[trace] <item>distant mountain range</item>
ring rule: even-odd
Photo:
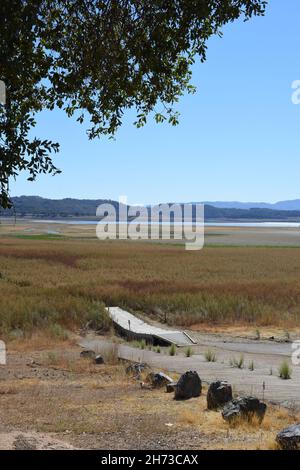
[[[202,203],[209,205],[220,208],[226,208],[247,209],[256,208],[277,210],[298,211],[300,210],[300,199],[293,200],[289,200],[281,201],[275,203],[255,202],[248,202],[230,201],[226,202],[222,201],[205,201]]]
[[[45,219],[50,218],[96,218],[96,210],[99,205],[103,203],[109,203],[114,205],[118,211],[119,204],[117,201],[102,199],[96,200],[67,198],[58,200],[48,199],[36,196],[23,196],[12,198],[14,206],[11,210],[0,211],[0,216],[11,216],[41,218]],[[205,206],[205,217],[206,221],[213,220],[276,220],[300,221],[300,200],[283,201],[273,204],[263,203],[223,202],[219,201],[211,202],[204,202]]]
[[[93,200],[83,199],[76,199],[68,198],[57,200],[44,198],[37,196],[21,196],[12,198],[13,204],[13,208],[8,210],[0,211],[0,216],[8,216],[29,217],[54,218],[77,217],[95,217],[97,208],[101,203],[111,203],[117,208],[119,204],[118,202],[106,199]]]

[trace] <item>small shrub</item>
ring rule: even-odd
[[[54,364],[54,365],[58,363],[58,359],[59,359],[57,354],[54,352],[50,351],[49,353],[48,351],[47,357],[50,364]]]
[[[261,336],[260,331],[257,327],[255,334],[255,338],[256,340],[260,340]]]
[[[139,344],[140,348],[140,349],[144,350],[146,348],[146,344],[145,340],[141,340]]]
[[[204,353],[205,360],[208,362],[216,362],[217,358],[216,353],[211,350],[210,349],[208,350]]]
[[[106,309],[104,303],[100,302],[92,302],[92,304],[88,306],[85,320],[87,323],[88,327],[95,330],[104,332],[109,331],[112,326],[112,321],[107,310]]]
[[[185,356],[187,357],[191,357],[193,353],[192,349],[193,348],[189,347],[185,350]]]
[[[286,360],[282,362],[279,368],[279,377],[284,380],[286,380],[291,379],[292,371],[292,370],[288,362]]]
[[[47,328],[51,337],[56,339],[67,340],[69,336],[67,331],[60,325],[56,323],[52,324]]]
[[[17,340],[25,337],[25,332],[23,330],[19,329],[13,329],[9,334],[9,339],[13,340]]]
[[[176,354],[176,345],[174,343],[170,346],[169,351],[169,355],[171,356],[175,356]]]
[[[244,365],[244,355],[240,355],[240,357],[238,359],[236,358],[235,357],[230,359],[230,366],[236,368],[243,369]]]
[[[156,349],[156,352],[159,353],[161,352],[160,346],[158,345]]]

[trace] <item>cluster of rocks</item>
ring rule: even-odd
[[[210,384],[207,395],[207,409],[214,410],[222,409],[222,415],[224,420],[231,423],[238,419],[249,421],[255,418],[261,423],[265,415],[267,405],[256,398],[250,396],[239,398],[233,398],[232,389],[231,385],[224,381],[217,381]],[[174,400],[186,400],[195,397],[199,397],[202,392],[202,383],[197,371],[187,371],[179,378],[178,382],[174,382],[173,379],[162,372],[156,373],[149,373],[145,382],[151,388],[160,388],[165,387],[168,394],[174,392]]]
[[[268,406],[257,398],[250,396],[233,398],[232,389],[231,385],[224,381],[217,381],[210,384],[207,395],[207,408],[210,410],[222,409],[222,416],[224,420],[230,423],[240,419],[250,422],[255,418],[260,424],[263,420]]]
[[[247,422],[257,419],[258,423],[262,423],[266,413],[267,405],[255,397],[249,396],[233,398],[232,387],[227,381],[215,381],[210,384],[207,394],[207,410],[216,410],[221,409],[222,416],[225,421],[231,424],[238,420],[243,420]],[[141,381],[141,386],[156,389],[165,387],[167,393],[174,393],[174,400],[186,400],[195,397],[199,397],[202,392],[202,381],[196,371],[188,371],[181,375],[177,382],[163,372],[154,373],[150,372],[145,379],[145,383]],[[276,437],[276,441],[280,447],[285,450],[300,450],[300,423],[288,427],[279,432]],[[140,380],[142,374],[149,366],[144,363],[132,363],[126,369],[126,374],[132,374],[135,378]],[[84,350],[80,352],[80,357],[93,360],[95,364],[104,364],[104,360],[102,356],[97,354],[91,350]]]
[[[188,399],[193,397],[197,397],[201,395],[202,386],[201,380],[197,372],[193,371],[188,371],[181,376],[177,383],[169,376],[162,372],[155,373],[151,372],[146,376],[145,382],[141,383],[142,387],[156,388],[160,388],[165,387],[167,393],[174,393],[174,398],[177,400],[183,400]]]

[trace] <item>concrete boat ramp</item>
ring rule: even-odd
[[[190,346],[196,344],[196,341],[186,332],[182,331],[160,328],[149,324],[138,318],[134,315],[118,307],[108,307],[108,311],[116,329],[121,335],[133,340],[144,340],[150,343],[162,345],[174,344],[179,347],[182,346]]]

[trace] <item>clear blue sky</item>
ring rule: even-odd
[[[142,129],[136,129],[131,123],[132,119],[126,119],[114,142],[105,139],[89,142],[84,128],[59,111],[45,112],[39,116],[36,135],[61,142],[61,152],[54,160],[64,173],[56,177],[42,176],[36,183],[28,183],[23,175],[11,184],[12,195],[37,195],[54,198],[72,197],[81,198],[109,198],[116,199],[121,195],[127,195],[130,203],[146,203],[170,201],[232,200],[273,202],[278,200],[300,198],[300,107],[291,103],[291,82],[300,78],[299,20],[300,16],[300,0],[271,0],[265,17],[253,19],[247,23],[237,22],[226,26],[223,38],[210,39],[206,64],[196,64],[192,83],[197,86],[197,95],[182,98],[179,108],[181,114],[180,125],[174,128],[166,124],[158,125],[152,122]]]

